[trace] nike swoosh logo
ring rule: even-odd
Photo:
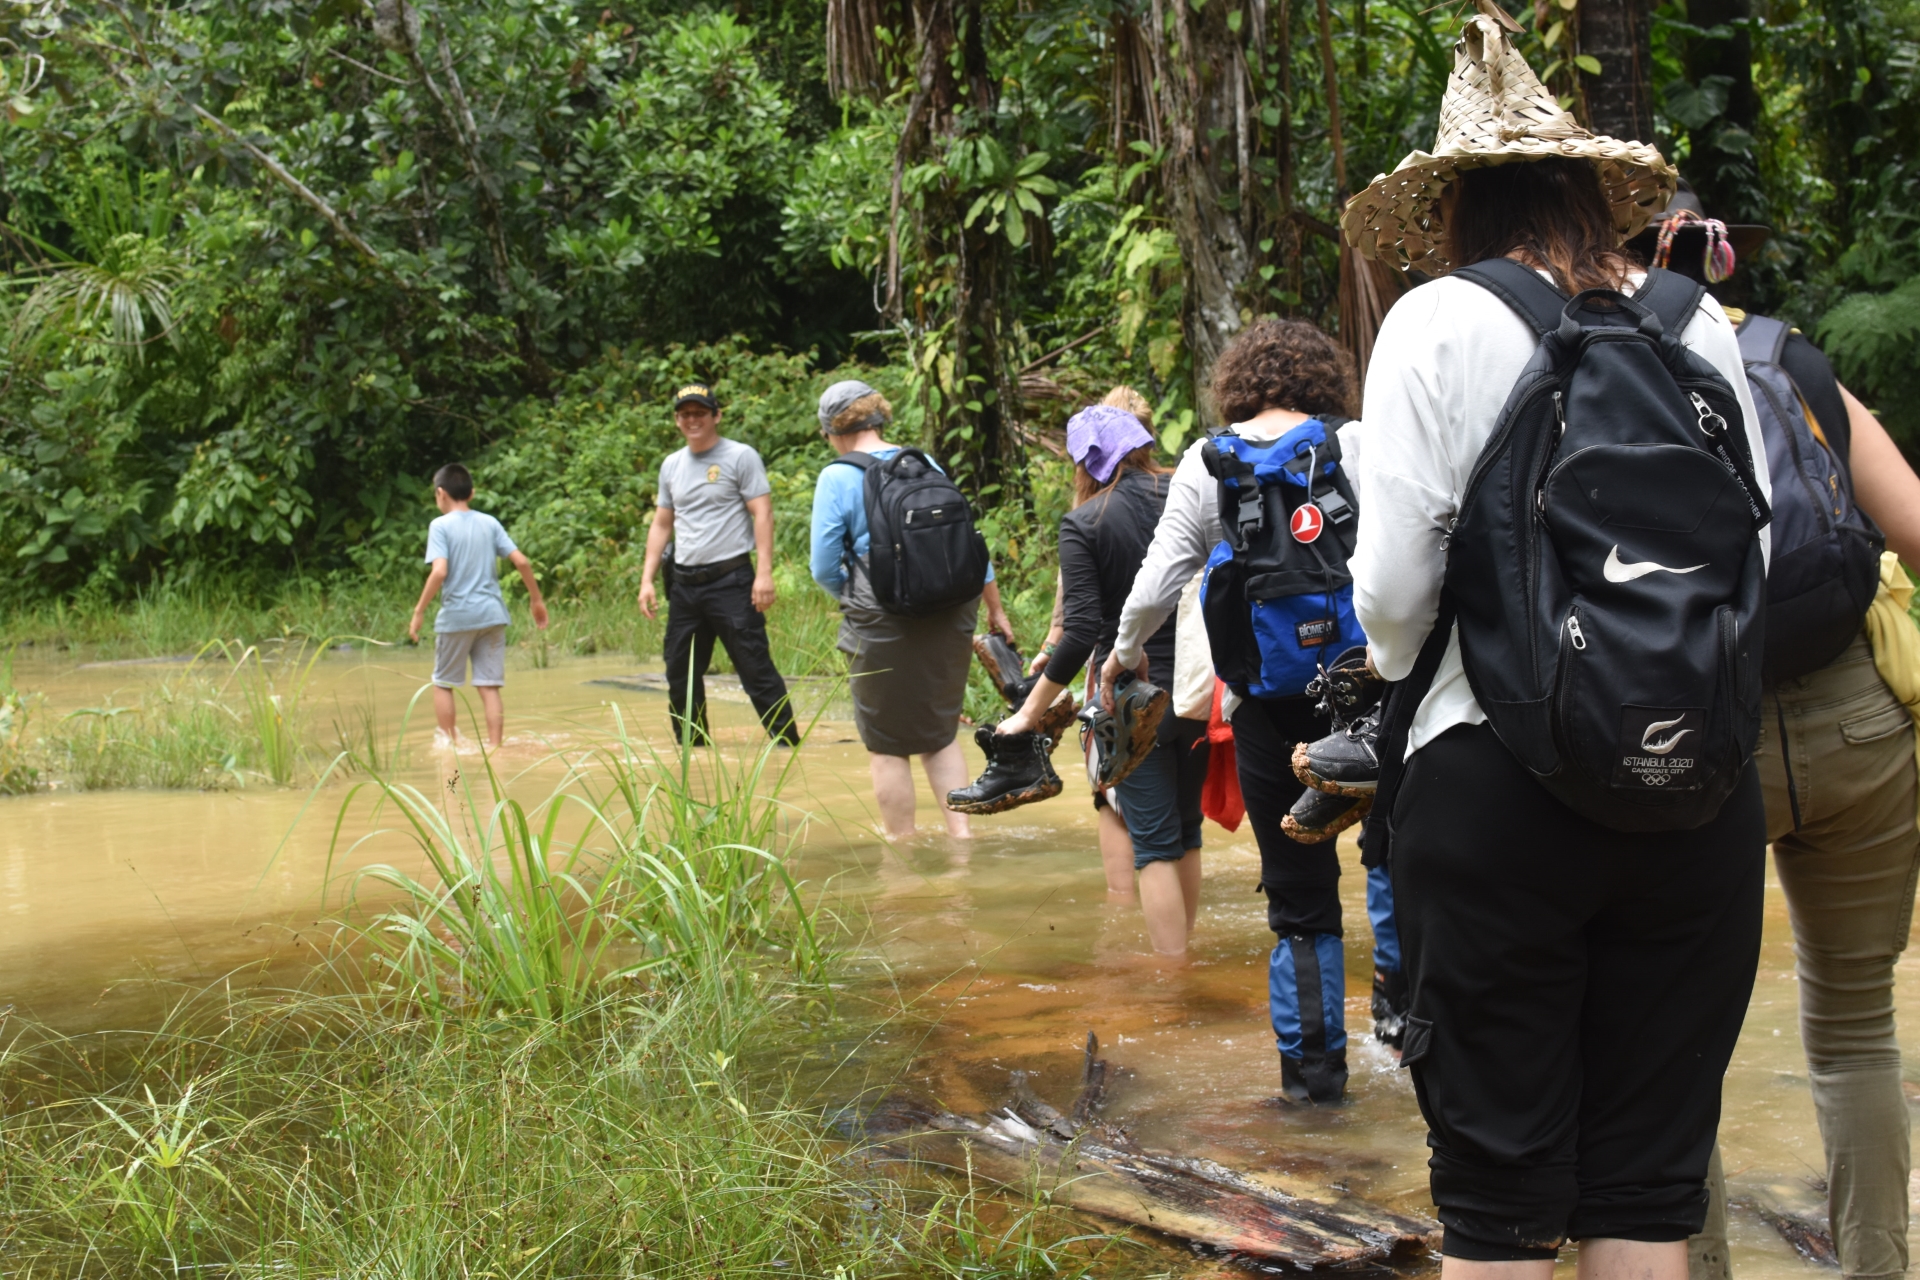
[[[1655,572],[1666,572],[1678,574],[1691,573],[1708,566],[1703,564],[1680,568],[1665,566],[1652,561],[1632,563],[1623,562],[1619,557],[1617,544],[1611,548],[1603,567],[1603,574],[1606,580],[1613,583],[1626,583]]]
[[[1643,733],[1642,749],[1654,755],[1664,756],[1672,752],[1683,738],[1692,732],[1692,729],[1682,729],[1665,740],[1655,740],[1655,735],[1682,723],[1684,716],[1673,720],[1651,722]]]

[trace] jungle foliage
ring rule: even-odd
[[[433,466],[455,456],[475,465],[482,493],[563,591],[629,585],[658,460],[676,444],[665,401],[684,377],[712,377],[729,404],[727,427],[767,455],[793,550],[823,447],[812,433],[812,399],[830,378],[857,371],[895,399],[902,435],[934,447],[990,506],[1009,549],[1052,516],[1059,424],[1072,406],[1124,379],[1150,394],[1169,450],[1206,420],[1196,385],[1223,333],[1261,313],[1300,314],[1336,330],[1353,310],[1331,230],[1344,194],[1431,140],[1458,13],[1417,0],[773,0],[691,8],[658,0],[481,0],[462,6],[394,0],[11,0],[0,11],[0,492],[0,553],[15,565],[0,598],[115,602],[162,584],[279,593],[290,580],[359,584],[413,576]],[[1572,107],[1603,123],[1621,93],[1724,217],[1772,224],[1773,244],[1730,285],[1729,300],[1781,312],[1823,339],[1850,382],[1910,445],[1920,438],[1912,348],[1920,333],[1920,2],[1877,0],[1537,0],[1513,5],[1528,54]],[[1647,56],[1615,57],[1621,31]]]

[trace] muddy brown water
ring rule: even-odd
[[[956,1110],[988,1110],[1003,1099],[1010,1070],[1031,1070],[1040,1095],[1062,1105],[1077,1091],[1081,1043],[1090,1029],[1123,1072],[1108,1107],[1147,1146],[1311,1173],[1400,1208],[1426,1208],[1424,1134],[1407,1077],[1365,1033],[1371,958],[1357,851],[1343,841],[1352,1105],[1333,1111],[1274,1108],[1278,1069],[1265,1010],[1268,934],[1251,835],[1207,825],[1203,906],[1190,963],[1173,968],[1152,959],[1136,908],[1107,902],[1090,806],[1077,787],[1044,804],[977,821],[971,842],[929,832],[892,844],[875,837],[865,757],[826,685],[799,685],[798,700],[823,715],[786,798],[809,814],[795,866],[865,923],[845,981],[852,1006],[875,1010],[857,1052]],[[0,801],[0,1005],[63,1029],[149,1026],[176,992],[231,973],[246,982],[281,979],[323,954],[354,870],[381,861],[417,869],[417,856],[397,833],[375,834],[357,817],[330,864],[328,845],[347,783],[310,790],[255,785],[221,792],[61,791]],[[1784,897],[1769,875],[1765,940],[1756,989],[1727,1083],[1721,1138],[1736,1194],[1817,1177],[1823,1160],[1796,1030],[1795,982]],[[615,708],[635,734],[666,743],[665,699],[643,663],[607,656],[509,668],[507,748],[494,760],[516,797],[537,801],[561,781],[554,751],[583,751],[609,739]],[[305,712],[322,741],[367,709],[390,740],[430,668],[425,651],[326,656],[315,668]],[[94,665],[22,657],[13,672],[18,687],[41,694],[41,724],[73,708],[133,700],[155,682],[182,678],[178,663]],[[1741,1280],[1775,1280],[1817,1273],[1750,1209],[1734,1214],[1734,1267]],[[431,714],[424,699],[413,709],[402,776],[426,790],[443,782],[448,759],[431,746]],[[756,745],[758,729],[742,696],[719,684],[712,709],[723,747]],[[1920,962],[1908,957],[1898,969],[1901,1009],[1920,1008]],[[923,794],[921,822],[938,824]]]

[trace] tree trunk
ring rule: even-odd
[[[1160,178],[1168,214],[1185,263],[1184,331],[1192,357],[1196,389],[1205,386],[1213,364],[1242,324],[1239,291],[1252,267],[1250,244],[1239,215],[1241,174],[1227,182],[1221,161],[1236,154],[1239,125],[1237,80],[1242,66],[1238,37],[1228,26],[1228,5],[1218,2],[1196,10],[1185,0],[1153,0],[1146,37],[1150,44],[1166,155]],[[1212,422],[1211,407],[1199,396],[1202,422]]]
[[[1652,141],[1650,17],[1645,0],[1581,0],[1578,10],[1580,52],[1599,60],[1600,74],[1581,76],[1589,126],[1596,132],[1624,140]]]
[[[1734,27],[1728,39],[1691,38],[1685,51],[1687,79],[1697,86],[1718,76],[1727,82],[1723,114],[1689,133],[1691,157],[1688,176],[1709,215],[1728,221],[1760,221],[1766,216],[1765,200],[1750,147],[1760,113],[1760,100],[1753,83],[1750,35],[1742,24],[1749,18],[1749,0],[1687,0],[1687,22],[1707,30],[1725,24]]]

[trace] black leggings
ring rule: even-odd
[[[1683,1240],[1701,1229],[1707,1202],[1704,1179],[1718,1121],[1721,1085],[1751,994],[1761,937],[1765,828],[1760,786],[1752,765],[1715,820],[1695,830],[1630,836],[1575,815],[1540,787],[1485,725],[1454,727],[1411,757],[1393,811],[1392,879],[1411,996],[1404,1055],[1429,1132],[1432,1195],[1445,1229],[1444,1254],[1474,1260],[1550,1258],[1565,1239]]]
[[[1279,936],[1323,933],[1342,936],[1341,906],[1338,889],[1340,869],[1335,841],[1304,845],[1287,836],[1279,824],[1306,788],[1292,772],[1291,757],[1297,743],[1315,741],[1329,732],[1329,719],[1315,713],[1311,697],[1276,699],[1247,698],[1235,710],[1232,721],[1238,778],[1246,810],[1261,856],[1261,887],[1267,896],[1270,928]]]

